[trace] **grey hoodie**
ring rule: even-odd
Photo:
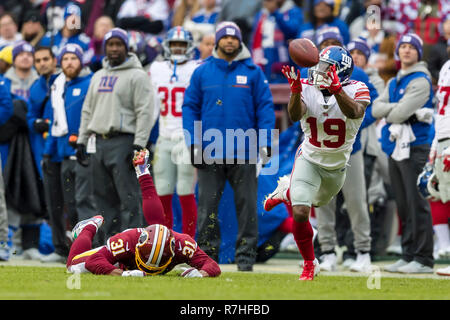
[[[251,58],[251,54],[247,47],[246,47],[244,43],[241,43],[242,48],[240,52],[238,54],[233,60],[234,61],[243,60],[249,58]],[[219,58],[218,54],[217,53],[216,48],[214,48],[212,54],[213,57],[218,58]]]
[[[422,77],[412,80],[408,85],[402,99],[396,103],[389,103],[389,86],[392,81],[397,81],[409,74],[420,71],[426,73],[431,79],[431,75],[425,62],[421,61],[406,70],[401,70],[398,72],[396,77],[389,80],[383,92],[374,102],[372,106],[372,113],[375,118],[379,118],[386,117],[386,121],[389,123],[403,123],[419,109],[423,107],[428,100],[430,95],[430,84],[427,79]]]
[[[4,75],[4,77],[9,79],[11,82],[11,93],[12,93],[27,99],[29,98],[29,92],[32,85],[39,77],[38,73],[33,69],[31,69],[30,76],[25,79],[19,78],[16,73],[14,67],[10,67]]]
[[[103,61],[103,68],[96,72],[93,76],[83,105],[79,135],[79,143],[86,144],[91,133],[106,134],[112,132],[118,132],[134,134],[134,144],[142,146],[146,146],[149,138],[150,132],[155,122],[152,116],[154,108],[153,91],[149,77],[143,69],[141,64],[137,57],[134,53],[128,53],[128,59],[119,66],[111,67],[106,57]]]

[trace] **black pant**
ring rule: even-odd
[[[432,220],[429,203],[419,192],[416,184],[418,176],[422,171],[428,157],[430,145],[418,145],[410,148],[410,155],[409,159],[398,161],[389,158],[389,172],[391,179],[399,216],[402,226],[402,259],[408,262],[413,260],[432,268],[434,263],[433,254],[433,235]]]
[[[198,219],[197,223],[198,227],[198,245],[211,257],[218,262],[219,258],[219,251],[221,240],[218,216],[218,210],[219,204],[226,182],[229,182],[234,192],[234,197],[236,209],[238,229],[236,244],[235,262],[241,266],[252,266],[255,262],[257,251],[258,233],[257,210],[257,188],[256,165],[252,164],[242,164],[226,165],[215,164],[206,166],[206,168],[198,170]]]

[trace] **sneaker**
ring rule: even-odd
[[[247,264],[249,265],[239,265],[239,263],[237,267],[238,271],[245,272],[252,272],[253,270],[253,265]]]
[[[140,151],[135,151],[135,154],[133,160],[133,165],[135,169],[137,177],[139,178],[141,176],[146,174],[150,174],[149,169],[150,164],[148,164],[149,156],[149,151],[145,148]]]
[[[440,249],[438,252],[438,256],[437,259],[445,259],[450,258],[450,247],[444,249]]]
[[[396,255],[401,255],[402,253],[401,242],[401,238],[400,236],[396,236],[392,244],[386,249],[386,253]]]
[[[350,266],[354,264],[356,261],[355,259],[351,258],[347,258],[343,261],[342,266],[345,268],[350,268]]]
[[[7,243],[2,241],[1,243],[0,241],[0,261],[8,261],[10,256],[10,249]]]
[[[384,271],[391,272],[398,272],[398,270],[399,268],[407,265],[408,263],[408,262],[402,259],[401,259],[392,264],[390,264],[383,267]]]
[[[450,276],[450,266],[447,266],[449,267],[437,269],[436,272],[437,275],[446,276]]]
[[[312,261],[306,261],[306,259],[303,263],[303,270],[299,280],[303,281],[308,280],[313,280],[316,275],[320,272],[320,266],[319,262],[317,258]]]
[[[299,253],[299,250],[294,238],[293,233],[288,233],[283,239],[280,244],[280,252],[290,252]]]
[[[371,270],[371,258],[369,253],[359,253],[358,252],[356,261],[349,267],[350,271],[356,272],[369,273]]]
[[[64,263],[66,262],[66,258],[54,252],[50,254],[42,257],[41,260],[41,262],[46,263]]]
[[[337,271],[337,257],[335,253],[328,253],[330,254],[325,254],[321,256],[321,259],[322,263],[320,263],[320,270],[332,272],[335,271]]]
[[[37,248],[31,248],[23,251],[22,258],[25,260],[41,260],[41,259],[43,256],[39,251]]]
[[[268,195],[264,201],[264,209],[265,211],[269,211],[273,209],[273,208],[281,203],[289,201],[286,197],[286,191],[288,190],[290,183],[290,175],[286,175],[279,178],[277,187],[276,188],[272,193]]]
[[[412,261],[406,265],[403,266],[398,268],[398,272],[403,273],[411,274],[414,273],[432,273],[434,272],[433,268],[426,266],[416,261]]]
[[[75,240],[84,228],[88,225],[94,225],[97,231],[100,228],[104,221],[104,218],[100,215],[98,215],[91,218],[87,219],[81,221],[76,224],[72,231],[72,239]]]

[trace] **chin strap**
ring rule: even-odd
[[[177,64],[177,60],[173,60],[174,67],[172,77],[171,75],[170,81],[171,83],[174,82],[178,81],[178,77],[176,73]]]

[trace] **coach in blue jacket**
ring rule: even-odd
[[[74,226],[77,221],[92,217],[96,214],[94,203],[91,166],[82,166],[76,160],[76,142],[80,125],[82,107],[93,75],[88,67],[83,68],[82,58],[83,50],[77,44],[68,44],[63,47],[59,57],[62,73],[55,79],[51,88],[50,99],[53,111],[52,122],[44,149],[43,164],[49,161],[52,156],[62,158],[61,169],[61,178],[64,200],[69,212],[70,223]],[[60,247],[54,252],[60,256],[54,258],[67,258],[69,248],[61,242]],[[54,217],[53,226],[59,229],[52,232],[61,232],[65,226],[63,222],[65,217]]]
[[[252,271],[255,260],[258,240],[257,205],[257,164],[258,151],[261,158],[267,160],[271,150],[270,137],[275,125],[275,116],[272,97],[267,81],[261,69],[252,62],[250,52],[243,43],[239,26],[230,22],[223,22],[216,29],[216,45],[212,56],[196,69],[192,76],[190,84],[185,93],[182,114],[187,143],[190,148],[192,164],[198,168],[198,244],[210,256],[218,262],[220,242],[220,233],[218,217],[218,205],[227,180],[234,192],[238,226],[235,260],[239,271]]]

